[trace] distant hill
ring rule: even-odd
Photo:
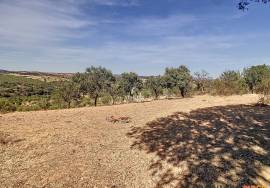
[[[73,75],[75,74],[73,73],[57,73],[47,72],[31,71],[11,71],[0,69],[0,73],[8,73],[12,74],[25,75],[42,76],[54,76],[65,77],[67,78],[72,76]]]
[[[0,74],[9,74],[17,76],[20,76],[28,78],[36,79],[44,81],[55,81],[64,80],[69,78],[73,76],[75,74],[73,73],[54,73],[48,72],[30,71],[11,71],[0,69]]]
[[[48,72],[32,71],[12,71],[0,69],[0,73],[11,74],[13,74],[19,76],[29,77],[33,76],[38,77],[56,77],[63,78],[67,79],[73,76],[76,73],[56,73]],[[139,76],[140,78],[144,80],[149,78],[151,76]],[[118,77],[122,76],[120,74],[115,74],[114,76]]]
[[[26,75],[41,76],[52,76],[67,77],[67,78],[72,76],[76,73],[59,73],[47,72],[31,71],[11,71],[0,69],[0,73],[18,74],[19,75]]]
[[[8,73],[8,71],[0,69],[0,73]]]
[[[21,76],[27,78],[35,79],[36,80],[47,81],[47,82],[65,80],[70,78],[76,73],[58,73],[48,72],[30,71],[12,71],[0,69],[0,74],[10,74],[16,76]],[[138,76],[144,81],[145,81],[151,76]],[[118,78],[118,77],[122,76],[119,74],[115,74],[114,76]]]

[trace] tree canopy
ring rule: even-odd
[[[266,75],[270,74],[270,66],[264,65],[258,65],[256,66],[252,66],[248,68],[244,69],[243,73],[245,81],[251,92],[254,93],[254,92],[262,81],[264,80],[265,75]]]
[[[265,4],[269,2],[270,2],[270,0],[240,0],[240,3],[239,1],[238,6],[239,10],[247,10],[250,3],[255,2],[260,3],[264,3]]]
[[[128,96],[133,97],[135,93],[141,90],[143,86],[142,80],[139,77],[136,73],[130,72],[128,73],[122,73],[121,76],[121,80],[120,84],[125,94],[130,95]]]
[[[91,97],[94,98],[94,103],[96,107],[97,103],[98,98],[102,92],[106,91],[112,84],[115,80],[115,78],[110,70],[105,69],[107,68],[99,67],[95,67],[91,66],[91,67],[86,69],[86,71],[82,76],[82,87],[81,87],[84,91],[87,94]]]
[[[163,90],[163,81],[161,76],[151,76],[146,82],[146,87],[149,88],[154,95],[156,99],[160,96],[158,95],[161,95]]]
[[[190,71],[186,66],[182,65],[177,68],[166,68],[164,77],[166,84],[167,88],[171,88],[175,87],[179,88],[181,95],[183,98],[187,94],[188,88],[192,77],[191,76]]]

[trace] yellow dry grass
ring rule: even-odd
[[[269,185],[270,146],[270,108],[253,106],[244,104],[255,103],[259,98],[254,95],[224,97],[200,96],[183,99],[166,100],[110,106],[35,112],[16,112],[0,116],[0,187],[192,187],[202,185],[238,185],[254,183]],[[112,116],[119,117],[131,117],[131,123],[111,123],[105,119]]]

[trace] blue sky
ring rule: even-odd
[[[186,65],[193,71],[206,70],[215,76],[225,70],[234,69],[241,69],[247,66],[258,64],[270,64],[270,23],[268,19],[270,15],[270,5],[251,5],[249,11],[242,12],[237,9],[237,0],[108,0],[0,0],[0,69],[17,70],[28,70],[58,72],[71,72],[84,71],[86,67],[100,65],[110,69],[117,74],[129,71],[136,72],[141,75],[152,75],[163,74],[165,67],[176,67],[182,64]]]

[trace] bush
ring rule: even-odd
[[[77,103],[76,105],[77,107],[81,107],[94,106],[94,100],[88,96],[83,96],[85,97],[81,97],[81,99],[80,103]]]
[[[266,104],[270,104],[270,72],[269,74],[265,74],[261,82],[258,86],[256,90],[257,92],[261,94],[259,101],[259,103]]]
[[[100,98],[101,103],[104,105],[112,104],[111,103],[112,99],[111,96],[107,95],[103,96]]]
[[[143,89],[141,93],[143,97],[144,98],[148,98],[152,97],[152,95],[151,91],[148,90],[150,89]]]
[[[243,94],[247,92],[247,87],[246,87],[244,79],[242,78],[240,73],[235,71],[224,71],[219,78],[214,80],[212,84],[212,89],[211,94],[218,95],[224,95],[226,96],[236,94]]]
[[[0,112],[4,113],[8,112],[12,112],[16,111],[16,105],[6,99],[0,99]]]
[[[37,106],[38,106],[42,109],[46,110],[50,108],[50,101],[49,100],[51,99],[47,98],[42,98],[37,102]]]

